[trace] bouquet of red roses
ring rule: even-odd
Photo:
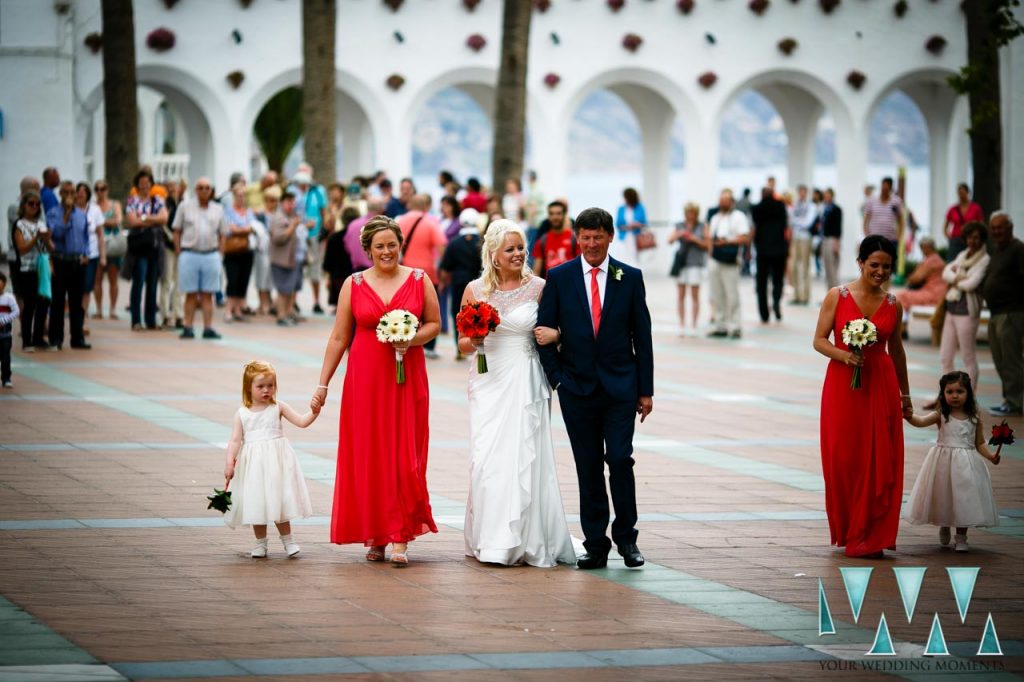
[[[459,334],[472,338],[483,338],[496,329],[500,322],[500,317],[496,309],[484,301],[476,301],[462,306],[456,318],[456,326]],[[478,373],[482,374],[488,371],[485,354],[481,345],[477,350],[477,363]]]
[[[1001,424],[993,425],[992,430],[992,436],[988,442],[991,445],[998,446],[994,455],[994,463],[998,463],[1002,446],[1013,444],[1015,441],[1013,429],[1008,425],[1006,420],[1003,420]]]

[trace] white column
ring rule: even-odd
[[[1001,72],[1001,108],[1003,119],[1003,207],[982,207],[987,213],[999,209],[1006,210],[1018,225],[1024,224],[1024,163],[1024,88],[1019,87],[1024,74],[1024,45],[1019,41],[1013,41],[1000,52]],[[1024,20],[1024,9],[1018,8],[1013,12],[1018,20]],[[1021,229],[1017,227],[1018,237]]]
[[[928,130],[929,152],[929,216],[915,216],[920,224],[926,224],[928,233],[941,243],[945,240],[942,233],[945,211],[955,195],[955,181],[951,181],[949,174],[949,159],[951,124],[956,97],[945,83],[923,82],[904,88],[905,93],[914,100],[924,116]]]
[[[787,186],[792,189],[801,184],[812,186],[815,155],[815,143],[818,121],[823,111],[823,106],[815,97],[800,89],[785,84],[777,84],[758,89],[770,100],[783,121],[787,137]]]
[[[967,130],[969,126],[969,108],[965,97],[961,97],[956,102],[950,127],[948,176],[952,183],[967,182],[973,189],[973,181],[970,164],[970,140]]]
[[[840,125],[837,120],[836,142],[838,173],[835,201],[843,210],[842,240],[840,258],[840,278],[852,278],[856,272],[856,257],[859,245],[864,236],[863,231],[863,219],[859,209],[864,200],[863,191],[867,172],[868,132],[866,122],[861,122],[861,125]]]

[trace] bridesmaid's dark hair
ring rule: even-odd
[[[879,235],[871,235],[862,240],[859,248],[858,259],[861,262],[866,262],[871,255],[876,252],[881,251],[887,254],[891,257],[894,267],[896,263],[897,254],[895,245],[888,239]]]
[[[963,408],[972,423],[978,423],[978,412],[970,376],[966,373],[961,371],[954,371],[943,375],[940,379],[940,389],[937,400],[939,406],[945,422],[949,422],[951,409],[944,396],[944,389],[951,384],[959,384],[966,390],[967,396]]]

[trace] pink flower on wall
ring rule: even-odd
[[[623,8],[625,4],[625,0],[607,0],[607,4],[610,9],[614,12],[618,12]]]
[[[406,82],[404,77],[399,74],[392,74],[386,79],[386,83],[389,88],[395,91],[399,90]]]
[[[534,0],[533,5],[535,9],[542,13],[544,13],[550,8],[551,4],[551,0]]]
[[[769,0],[751,0],[748,4],[749,9],[754,13],[759,16],[763,15],[768,8],[770,3]]]
[[[717,82],[718,78],[716,74],[710,70],[700,75],[697,80],[700,85],[706,89],[709,89]]]
[[[480,34],[472,34],[467,39],[466,43],[469,48],[476,52],[478,52],[486,46],[486,38]]]
[[[691,13],[695,6],[695,0],[677,0],[676,6],[679,12],[685,15],[687,15]]]
[[[847,81],[855,90],[860,90],[866,80],[866,76],[858,70],[851,70],[847,76]]]
[[[561,81],[561,77],[557,74],[552,72],[545,75],[544,80],[545,85],[552,89],[556,87]]]
[[[147,36],[146,43],[149,48],[159,52],[164,52],[174,47],[176,41],[175,34],[167,28],[160,27],[150,32]]]
[[[462,0],[462,3],[466,10],[470,12],[473,12],[481,0]]]
[[[642,37],[634,33],[630,33],[625,35],[622,41],[622,44],[624,48],[631,52],[636,52],[643,42]]]

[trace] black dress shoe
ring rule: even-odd
[[[632,568],[643,566],[645,562],[644,558],[636,544],[622,545],[618,547],[618,553],[622,556],[626,566]]]
[[[92,348],[91,344],[84,342],[78,343],[72,343],[70,348],[75,349],[88,350]]]
[[[607,554],[588,553],[578,559],[577,566],[579,569],[588,570],[604,568],[607,564]]]

